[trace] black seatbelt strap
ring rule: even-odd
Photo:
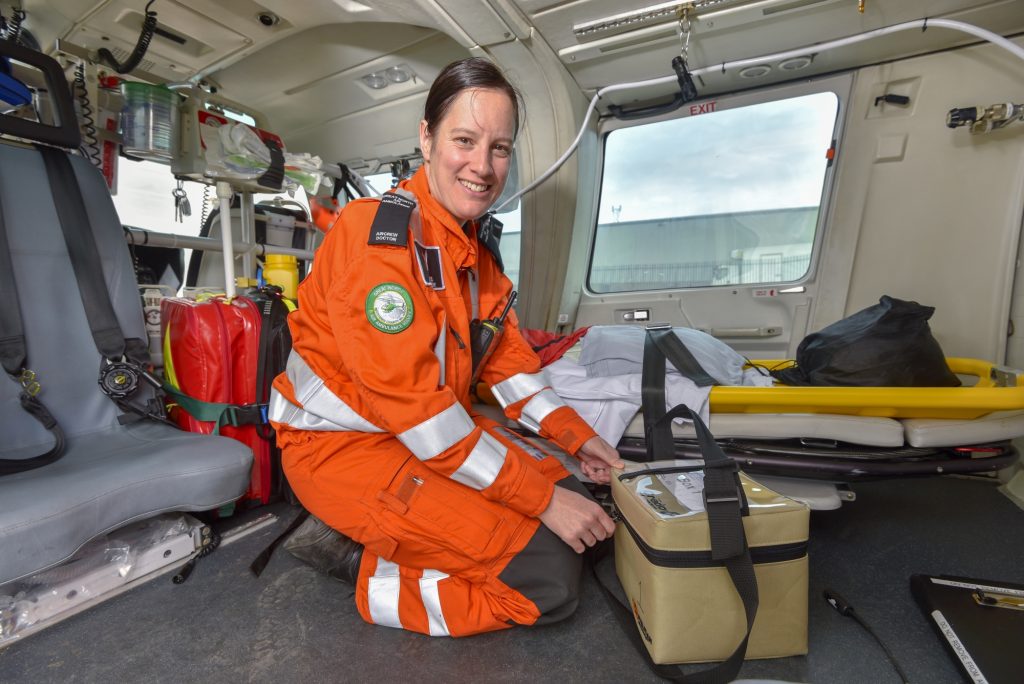
[[[85,202],[71,163],[66,153],[52,148],[38,147],[43,159],[49,180],[52,195],[85,312],[96,347],[103,358],[99,379],[100,388],[122,409],[139,415],[162,419],[160,412],[151,405],[144,409],[133,405],[128,401],[138,390],[143,380],[158,388],[162,385],[145,367],[148,362],[148,342],[137,338],[126,339],[115,314],[103,274],[101,258],[89,223]]]
[[[105,359],[113,361],[125,357],[126,343],[108,295],[102,269],[100,256],[89,226],[84,200],[78,188],[77,178],[66,154],[55,149],[39,147],[49,179],[59,220],[74,273],[79,286],[79,292],[96,346]]]
[[[2,205],[0,205],[0,300],[3,304],[0,308],[0,364],[12,379],[20,384],[22,389],[19,397],[22,408],[43,425],[54,436],[54,446],[48,451],[37,456],[23,459],[0,459],[0,476],[31,470],[55,462],[64,454],[65,437],[56,420],[39,399],[40,384],[34,372],[28,368],[27,347],[14,273],[10,245],[8,240]]]

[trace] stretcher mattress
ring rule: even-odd
[[[716,438],[785,440],[790,439],[832,440],[857,445],[884,448],[938,448],[993,443],[1024,436],[1024,379],[1019,372],[976,359],[947,358],[948,365],[963,380],[964,386],[953,388],[854,387],[793,387],[777,385],[772,387],[716,386],[711,389],[709,427]],[[624,437],[644,439],[643,419],[638,411],[625,430]],[[694,439],[693,425],[673,423],[673,434],[680,439]],[[757,365],[773,369],[792,361],[753,361]],[[481,398],[489,404],[496,404],[495,400],[481,387]]]

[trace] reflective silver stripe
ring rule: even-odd
[[[477,443],[460,467],[451,475],[451,479],[477,490],[482,490],[491,485],[497,477],[505,461],[508,448],[484,430]]]
[[[450,633],[443,615],[437,583],[449,576],[437,570],[425,569],[419,583],[421,597],[428,619],[429,635],[434,636],[449,636]]]
[[[535,395],[523,408],[519,422],[535,432],[540,432],[540,423],[553,411],[566,405],[558,395],[551,389],[545,389]]]
[[[332,431],[349,431],[349,428],[342,427],[332,422],[308,412],[294,405],[276,390],[272,388],[268,406],[268,415],[269,419],[278,423],[282,423],[301,430]]]
[[[504,408],[521,400],[531,396],[542,390],[549,385],[543,370],[534,374],[520,373],[512,376],[492,387],[492,392],[500,404]]]
[[[445,361],[446,349],[447,327],[447,321],[446,314],[443,314],[439,329],[438,340],[434,347],[434,353],[438,360],[440,366],[439,381],[438,386],[441,387],[446,384],[446,376]]]
[[[329,389],[294,349],[289,356],[286,368],[287,376],[292,385],[296,398],[300,402],[301,407],[294,405],[278,392],[272,391],[270,403],[268,408],[270,420],[306,430],[378,432],[385,431],[362,417]]]
[[[403,628],[399,615],[400,578],[399,573],[399,566],[378,556],[376,570],[373,576],[369,578],[368,589],[368,606],[371,619],[374,624],[397,628]]]
[[[413,427],[397,435],[398,439],[414,454],[422,461],[428,460],[442,453],[469,435],[475,427],[474,423],[460,403],[456,402],[446,409]]]

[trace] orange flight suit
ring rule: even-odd
[[[270,410],[288,479],[302,503],[318,518],[365,546],[356,591],[358,610],[368,622],[431,634],[459,636],[564,618],[575,609],[580,557],[537,520],[550,501],[554,485],[580,487],[555,458],[522,448],[522,439],[471,410],[470,387],[472,360],[469,345],[473,300],[477,298],[480,319],[499,314],[512,288],[490,253],[445,210],[430,195],[423,169],[399,187],[419,203],[406,224],[379,229],[374,218],[398,197],[350,202],[320,247],[311,273],[299,287],[300,308],[288,317],[294,344],[286,372],[276,377]],[[520,336],[512,312],[504,334],[482,374],[508,415],[574,454],[595,432],[549,388],[537,357]],[[478,281],[476,298],[469,279]]]

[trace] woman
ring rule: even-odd
[[[301,308],[289,318],[294,344],[286,372],[276,379],[271,411],[288,480],[304,505],[320,519],[364,547],[356,579],[357,607],[368,622],[438,635],[463,636],[518,624],[531,625],[563,619],[576,608],[581,552],[613,533],[613,522],[554,458],[532,455],[519,437],[471,411],[470,320],[496,317],[510,296],[511,284],[476,237],[477,221],[500,195],[508,173],[513,142],[518,131],[518,94],[493,64],[476,58],[456,62],[443,69],[429,92],[419,134],[424,163],[414,176],[381,199],[350,202],[318,251],[314,272],[300,286]],[[514,316],[479,378],[490,385],[508,416],[529,425],[581,459],[584,474],[599,482],[609,482],[611,467],[622,467],[617,453],[547,387],[537,357],[518,334]]]

